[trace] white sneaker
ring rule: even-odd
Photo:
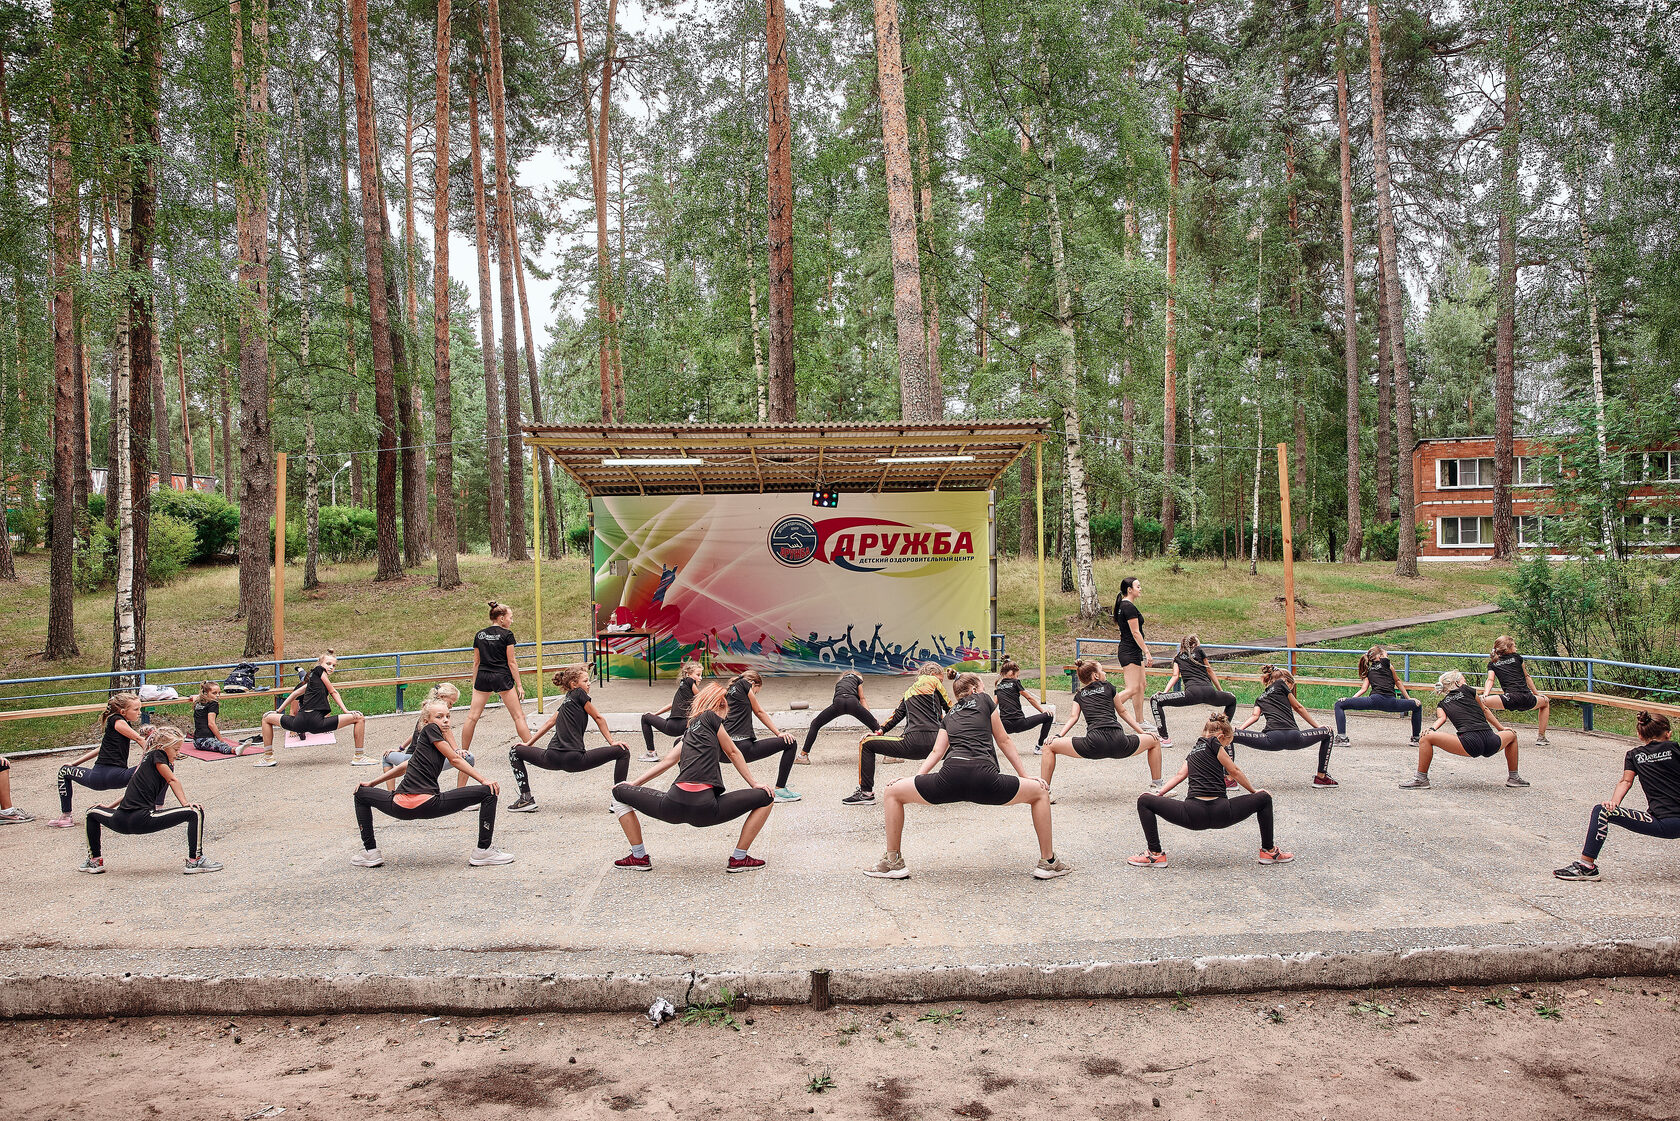
[[[1159,793],[1166,783],[1164,779],[1150,780],[1147,788],[1146,793],[1154,794]]]
[[[469,865],[474,867],[483,866],[505,865],[513,862],[514,856],[493,847],[486,849],[475,849],[469,860]]]
[[[374,848],[358,853],[351,858],[351,862],[354,866],[371,868],[383,865],[383,859],[378,849]]]
[[[353,766],[372,766],[380,764],[381,760],[364,755],[355,755],[349,763]]]
[[[658,762],[660,758],[656,751],[648,751],[640,758],[645,762]]]
[[[255,767],[273,767],[277,765],[277,759],[270,754],[266,754],[251,764]]]

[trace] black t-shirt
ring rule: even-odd
[[[317,665],[310,670],[304,679],[303,692],[298,701],[300,712],[326,713],[330,712],[329,696],[324,679],[326,672],[324,666]]]
[[[1005,720],[1018,721],[1024,719],[1022,700],[1023,687],[1020,678],[1005,678],[998,679],[994,689],[996,706]]]
[[[835,685],[832,699],[835,703],[846,702],[856,702],[860,699],[861,676],[854,672],[848,672],[840,676]]]
[[[128,764],[130,748],[134,741],[116,729],[116,722],[126,719],[118,714],[107,719],[95,765],[101,767],[113,767],[126,768]]]
[[[754,739],[753,713],[751,703],[752,684],[744,678],[735,678],[725,691],[728,703],[727,714],[723,720],[723,729],[733,741],[740,742]]]
[[[1391,660],[1387,656],[1367,663],[1366,672],[1366,679],[1370,687],[1370,695],[1390,697],[1396,696],[1397,688]]]
[[[445,737],[445,731],[437,724],[427,724],[415,735],[411,744],[411,757],[396,792],[400,794],[426,794],[435,795],[439,793],[438,779],[447,761],[438,745]]]
[[[584,736],[589,719],[586,707],[592,698],[586,689],[578,687],[568,692],[562,700],[558,709],[550,748],[570,751],[582,751],[584,747]]]
[[[1198,647],[1191,655],[1180,653],[1174,657],[1174,664],[1178,668],[1182,684],[1187,687],[1194,686],[1211,686],[1212,680],[1207,667],[1207,660],[1204,652]]]
[[[1643,744],[1628,751],[1625,758],[1624,769],[1635,773],[1644,792],[1651,817],[1660,819],[1680,817],[1680,758],[1671,739]]]
[[[1108,680],[1100,679],[1082,687],[1075,693],[1074,699],[1079,704],[1088,733],[1103,730],[1117,730],[1120,726],[1114,703],[1117,691]]]
[[[998,767],[991,727],[992,716],[997,707],[992,698],[977,690],[957,701],[942,722],[949,739],[949,747],[945,757],[947,761],[988,764],[994,769]]]
[[[1296,730],[1297,726],[1290,701],[1291,695],[1287,685],[1279,680],[1269,685],[1257,699],[1256,703],[1265,721],[1265,732],[1278,730]]]
[[[679,682],[672,700],[668,718],[674,721],[683,721],[688,719],[696,691],[695,679],[684,677]]]
[[[1120,597],[1116,602],[1114,617],[1120,632],[1119,648],[1122,655],[1139,660],[1143,660],[1144,652],[1133,635],[1129,622],[1136,619],[1139,635],[1144,635],[1144,620],[1140,611],[1132,601]]]
[[[725,721],[716,711],[707,711],[692,719],[683,735],[677,776],[675,782],[697,783],[719,789],[723,787],[721,766],[722,754],[717,732]]]
[[[140,762],[128,784],[118,809],[124,812],[153,809],[167,784],[159,768],[168,765],[168,754],[161,748],[147,751]]]
[[[1501,687],[1505,694],[1530,695],[1532,691],[1527,680],[1523,656],[1514,652],[1491,660],[1490,667]]]
[[[901,722],[905,725],[903,735],[908,736],[913,734],[936,735],[944,716],[951,708],[941,681],[934,676],[919,676],[905,694],[882,731],[889,731]]]
[[[1473,731],[1491,731],[1474,688],[1466,684],[1444,695],[1438,705],[1444,711],[1455,728],[1460,734]]]
[[[194,730],[193,735],[195,739],[213,738],[215,734],[209,727],[209,718],[211,714],[219,714],[219,700],[194,702],[193,710]]]
[[[1186,763],[1189,769],[1188,778],[1188,796],[1194,798],[1216,797],[1221,798],[1227,797],[1225,782],[1227,772],[1217,757],[1222,746],[1216,738],[1205,737],[1197,740],[1186,756]]]
[[[512,678],[506,651],[517,643],[515,635],[507,628],[496,624],[477,632],[472,644],[479,655],[479,673],[488,677]]]

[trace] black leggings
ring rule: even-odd
[[[776,737],[771,737],[766,739],[745,739],[735,741],[746,762],[752,763],[780,753],[781,759],[778,766],[775,785],[778,789],[787,787],[798,748],[797,741],[789,742]]]
[[[850,716],[856,719],[873,733],[879,733],[880,725],[872,713],[856,699],[835,700],[811,722],[801,749],[802,752],[808,753],[821,729],[840,716]]]
[[[865,738],[861,743],[859,755],[859,788],[866,791],[873,791],[874,787],[877,756],[884,755],[896,758],[922,760],[929,756],[937,739],[937,732],[919,732],[902,736],[888,735],[875,735]]]
[[[1234,741],[1260,750],[1273,751],[1297,750],[1314,746],[1318,748],[1318,772],[1328,774],[1328,764],[1332,750],[1332,734],[1329,729],[1321,728],[1283,729],[1265,732],[1242,730],[1234,733]]]
[[[608,746],[585,750],[569,750],[553,747],[543,748],[518,744],[509,750],[509,760],[520,795],[530,795],[530,790],[527,764],[546,770],[576,773],[590,770],[610,762],[614,764],[614,783],[623,782],[627,779],[630,757],[629,751],[626,747]]]
[[[294,716],[289,714],[282,715],[280,722],[282,729],[300,736],[336,731],[341,717],[326,712],[303,710]]]
[[[377,846],[373,829],[372,812],[375,808],[387,816],[400,820],[434,819],[452,815],[478,805],[479,811],[478,847],[485,850],[491,846],[498,798],[488,785],[471,784],[464,787],[442,791],[418,806],[409,809],[395,802],[396,795],[382,787],[360,786],[355,791],[355,812],[364,849],[374,850]]]
[[[1608,810],[1601,804],[1593,807],[1583,854],[1591,859],[1596,860],[1607,838],[1609,827],[1613,824],[1643,835],[1671,840],[1680,839],[1680,817],[1654,818],[1651,814],[1623,807]]]
[[[643,714],[641,718],[641,728],[648,754],[657,754],[654,739],[654,732],[657,731],[669,736],[681,738],[686,730],[689,720],[657,716],[653,714]],[[617,781],[624,781],[621,775]]]
[[[1418,739],[1421,733],[1422,707],[1419,701],[1409,698],[1376,694],[1359,697],[1339,698],[1334,705],[1337,734],[1346,735],[1346,723],[1345,712],[1351,710],[1378,711],[1392,713],[1410,713],[1412,729],[1412,739]]]
[[[1157,817],[1188,830],[1197,831],[1228,828],[1252,816],[1256,817],[1259,826],[1262,850],[1274,848],[1273,827],[1273,800],[1269,793],[1261,792],[1237,797],[1206,800],[1188,797],[1181,799],[1153,794],[1141,794],[1137,800],[1138,813],[1149,851],[1163,854],[1158,828]]]
[[[165,809],[149,809],[126,811],[95,806],[88,810],[86,816],[86,837],[90,856],[97,859],[102,855],[100,831],[102,827],[125,835],[140,835],[154,833],[180,825],[186,825],[189,859],[198,859],[202,854],[202,841],[204,818],[202,809],[188,806]]]
[[[88,767],[62,766],[57,773],[57,791],[59,796],[61,813],[68,816],[72,810],[72,783],[96,790],[124,789],[132,778],[137,768],[93,765]],[[167,787],[159,791],[157,805],[161,808]]]
[[[1203,705],[1223,706],[1227,719],[1233,718],[1238,701],[1231,693],[1220,690],[1210,684],[1184,685],[1181,679],[1179,688],[1172,691],[1163,691],[1152,695],[1149,702],[1158,733],[1163,738],[1168,735],[1164,709],[1170,707],[1186,707]]]
[[[716,787],[691,792],[674,785],[666,792],[621,782],[612,789],[613,798],[637,811],[662,822],[700,827],[712,826],[743,816],[772,803],[773,799],[770,793],[757,787],[726,792]]]
[[[1018,718],[1003,718],[1003,727],[1007,733],[1014,734],[1031,730],[1036,727],[1040,729],[1037,742],[1040,747],[1046,742],[1053,723],[1051,713],[1039,712],[1029,717],[1025,716]]]

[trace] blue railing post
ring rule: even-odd
[[[1594,706],[1589,703],[1582,706],[1583,731],[1593,731]],[[1587,664],[1586,690],[1589,695],[1594,692],[1594,660],[1589,658]]]
[[[1410,653],[1403,654],[1403,679],[1406,684],[1410,686]]]
[[[401,654],[397,653],[395,657],[395,675],[400,680],[396,687],[396,713],[404,713],[404,700],[405,686],[400,682],[402,674],[401,661]]]

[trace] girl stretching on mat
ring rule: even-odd
[[[877,755],[899,759],[925,759],[932,751],[941,727],[941,721],[952,705],[942,685],[946,671],[937,663],[929,662],[922,665],[917,679],[905,692],[897,707],[878,733],[863,737],[859,742],[859,785],[852,794],[842,799],[842,804],[853,806],[868,806],[876,804],[874,784]],[[902,722],[905,726],[904,733],[897,735],[890,734]]]
[[[187,831],[187,858],[182,868],[184,874],[218,872],[224,865],[203,856],[204,811],[202,805],[189,802],[172,768],[185,737],[174,727],[160,727],[151,738],[151,746],[136,767],[121,800],[89,808],[86,815],[86,832],[89,855],[78,870],[96,875],[106,871],[101,849],[101,828],[128,835],[150,834],[183,824]],[[167,810],[160,808],[165,790],[173,790],[180,806]]]
[[[1010,735],[1038,728],[1038,738],[1033,750],[1034,755],[1042,754],[1044,744],[1050,733],[1054,719],[1054,706],[1041,705],[1029,690],[1024,689],[1020,680],[1020,666],[1012,659],[1006,657],[999,667],[999,678],[994,687],[994,698],[1005,729]],[[1029,718],[1025,716],[1021,703],[1024,699],[1035,708],[1036,714]]]
[[[748,850],[770,816],[775,799],[770,787],[753,778],[746,759],[724,726],[729,702],[724,687],[715,683],[705,686],[696,698],[689,723],[677,748],[634,782],[619,782],[613,789],[613,809],[631,846],[630,854],[614,863],[622,870],[651,870],[652,863],[644,844],[637,811],[662,822],[702,827],[717,825],[745,815],[737,844],[725,868],[730,874],[762,868],[766,862],[751,856]],[[725,792],[721,762],[726,756],[748,785],[746,789]],[[646,784],[674,766],[679,769],[674,784],[665,792],[647,789]]]
[[[1295,855],[1278,849],[1273,836],[1273,798],[1267,790],[1256,790],[1228,752],[1234,733],[1228,715],[1212,711],[1204,724],[1201,738],[1196,741],[1176,775],[1158,792],[1142,794],[1137,800],[1138,813],[1146,841],[1146,851],[1127,860],[1135,867],[1166,867],[1168,860],[1159,836],[1158,818],[1193,831],[1228,828],[1252,816],[1257,818],[1261,838],[1258,862],[1265,865],[1291,862]],[[1187,797],[1180,799],[1170,798],[1169,793],[1188,779]],[[1232,799],[1225,789],[1235,783],[1249,793]]]
[[[103,791],[128,788],[136,769],[129,766],[130,749],[137,744],[144,752],[149,745],[141,730],[141,705],[137,694],[120,691],[110,697],[102,715],[104,730],[100,744],[57,772],[57,786],[61,815],[47,822],[49,827],[68,828],[74,825],[72,813],[72,784]],[[82,766],[90,759],[95,759],[93,766]],[[157,798],[161,807],[162,791],[160,787]]]
[[[1346,734],[1345,712],[1351,710],[1370,710],[1395,713],[1409,713],[1411,721],[1411,745],[1416,746],[1421,733],[1422,707],[1420,702],[1410,697],[1405,685],[1394,673],[1391,661],[1383,647],[1374,644],[1358,662],[1358,672],[1363,684],[1353,696],[1338,699],[1334,706],[1336,729],[1335,746],[1348,746],[1350,742]]]
[[[515,653],[516,637],[509,628],[513,619],[512,608],[491,599],[488,603],[490,625],[476,633],[473,640],[473,686],[470,710],[465,719],[461,735],[462,751],[470,748],[477,724],[482,717],[485,706],[493,696],[499,696],[512,720],[520,741],[529,743],[534,737],[528,726],[522,706],[524,691]]]
[[[193,745],[197,750],[237,756],[241,745],[227,739],[221,734],[218,724],[220,685],[212,681],[204,681],[193,705]]]
[[[493,833],[500,786],[481,775],[456,748],[449,737],[450,707],[442,700],[428,700],[421,708],[422,727],[413,740],[411,759],[356,787],[354,805],[363,851],[350,858],[353,866],[373,868],[383,864],[373,829],[372,813],[375,809],[392,818],[408,820],[440,818],[477,807],[479,814],[477,846],[467,861],[472,867],[511,864],[514,857],[493,847]],[[438,779],[446,763],[479,783],[441,792]],[[380,784],[398,777],[402,780],[394,794]]]
[[[641,718],[641,727],[645,743],[644,761],[653,762],[659,758],[654,742],[654,731],[679,738],[685,731],[693,700],[703,674],[703,666],[697,661],[684,661],[679,672],[679,680],[674,696],[668,705],[652,713],[644,713]]]
[[[1074,704],[1066,722],[1056,737],[1047,744],[1041,762],[1041,777],[1046,789],[1050,789],[1058,755],[1091,759],[1124,759],[1145,750],[1151,778],[1150,790],[1157,789],[1162,781],[1161,748],[1155,736],[1145,732],[1125,709],[1127,694],[1117,695],[1100,662],[1082,659],[1074,664],[1080,688],[1074,693]],[[1083,716],[1087,735],[1069,738],[1068,733]],[[1133,729],[1134,734],[1128,733],[1119,725],[1122,720]]]
[[[1237,701],[1234,695],[1223,690],[1217,674],[1200,646],[1198,636],[1192,633],[1182,640],[1172,663],[1172,676],[1164,689],[1149,698],[1161,748],[1170,748],[1172,743],[1168,733],[1164,708],[1198,705],[1223,706],[1228,719],[1234,716]]]
[[[1641,744],[1625,753],[1623,774],[1610,799],[1592,808],[1582,856],[1567,867],[1553,871],[1556,878],[1578,881],[1598,880],[1601,874],[1596,861],[1612,824],[1646,836],[1670,840],[1680,839],[1680,758],[1670,737],[1671,725],[1667,716],[1642,712],[1637,715],[1636,728]],[[1647,813],[1625,808],[1621,805],[1636,781],[1641,784],[1648,806]]]
[[[1144,618],[1136,604],[1141,592],[1141,583],[1135,576],[1122,579],[1120,594],[1116,600],[1113,616],[1120,633],[1117,658],[1126,686],[1125,694],[1133,698],[1135,724],[1140,725],[1144,718],[1144,700],[1146,693],[1146,667],[1151,663],[1143,630]]]
[[[594,704],[588,691],[589,671],[587,665],[564,667],[553,675],[553,682],[565,692],[552,716],[532,734],[533,742],[553,728],[553,737],[548,748],[538,748],[534,742],[517,744],[509,752],[509,759],[520,795],[509,812],[536,812],[539,807],[530,791],[527,764],[546,770],[578,773],[612,762],[614,784],[626,781],[630,759],[628,743],[614,740],[609,726]],[[585,730],[592,719],[607,742],[606,746],[586,750],[584,744]]]
[[[1287,671],[1269,665],[1262,667],[1261,676],[1265,688],[1258,698],[1249,718],[1235,733],[1235,742],[1264,751],[1283,751],[1317,747],[1317,768],[1312,781],[1313,788],[1328,789],[1339,785],[1327,772],[1333,739],[1331,731],[1319,725],[1297,698],[1294,677]],[[1249,727],[1264,716],[1264,731],[1247,731]],[[1298,715],[1309,725],[1306,730],[1299,729],[1294,719]]]
[[[879,734],[882,726],[869,709],[863,695],[861,675],[854,671],[847,671],[838,678],[835,684],[831,704],[815,717],[809,726],[803,745],[794,762],[801,764],[810,764],[809,752],[822,728],[840,716],[850,716],[874,733]]]
[[[1549,697],[1539,693],[1521,655],[1516,652],[1515,642],[1510,636],[1502,635],[1494,641],[1482,694],[1485,706],[1492,710],[1521,711],[1537,710],[1538,726],[1535,746],[1549,746],[1547,731],[1550,704]],[[1500,691],[1495,693],[1496,682]]]
[[[424,723],[423,718],[417,718],[411,737],[396,749],[385,753],[381,762],[388,769],[409,761],[412,757],[414,739],[419,735]],[[432,687],[428,694],[427,701],[440,701],[452,710],[459,700],[460,691],[452,682],[442,682]],[[469,777],[464,772],[457,772],[457,787],[465,786]],[[469,752],[460,752],[469,764],[475,764],[474,755]],[[386,789],[394,791],[396,781],[393,777],[385,782]],[[454,745],[453,731],[446,733]]]
[[[10,764],[4,757],[0,757],[0,824],[20,824],[35,821],[32,815],[14,806],[11,799],[11,787]]]
[[[272,711],[265,713],[261,724],[265,753],[252,766],[273,768],[277,763],[274,750],[274,730],[277,726],[285,731],[301,736],[331,732],[345,726],[353,728],[354,750],[351,766],[376,766],[378,760],[364,756],[365,717],[361,712],[348,710],[329,675],[336,669],[336,656],[330,649],[321,655],[302,683]],[[297,715],[291,715],[285,711],[294,700],[298,705]],[[331,715],[331,703],[337,703],[343,715]]]
[[[1490,757],[1503,752],[1508,768],[1506,786],[1516,788],[1529,787],[1529,783],[1520,776],[1518,769],[1518,747],[1516,733],[1504,727],[1491,712],[1473,687],[1467,684],[1462,673],[1455,670],[1440,674],[1437,689],[1442,695],[1435,724],[1420,739],[1416,774],[1398,786],[1404,789],[1427,789],[1431,785],[1428,773],[1436,747],[1457,755],[1475,758]],[[1456,735],[1440,731],[1449,718],[1455,729]]]
[[[1028,777],[1008,733],[1004,729],[994,701],[982,691],[979,676],[964,673],[954,682],[955,703],[942,722],[933,748],[916,776],[891,783],[884,792],[887,851],[876,865],[863,872],[871,878],[902,879],[910,877],[901,850],[906,804],[938,805],[963,802],[994,806],[1028,804],[1041,855],[1031,874],[1040,880],[1066,876],[1072,869],[1057,858],[1053,848],[1048,784]],[[1002,776],[993,744],[1010,762],[1017,775]]]
[[[750,763],[780,753],[774,795],[776,802],[800,801],[801,795],[787,787],[797,749],[797,742],[792,735],[779,730],[757,698],[764,679],[756,669],[748,669],[731,680],[726,688],[727,712],[723,726],[729,737],[746,761]],[[755,716],[770,732],[772,738],[755,738],[753,720]]]

